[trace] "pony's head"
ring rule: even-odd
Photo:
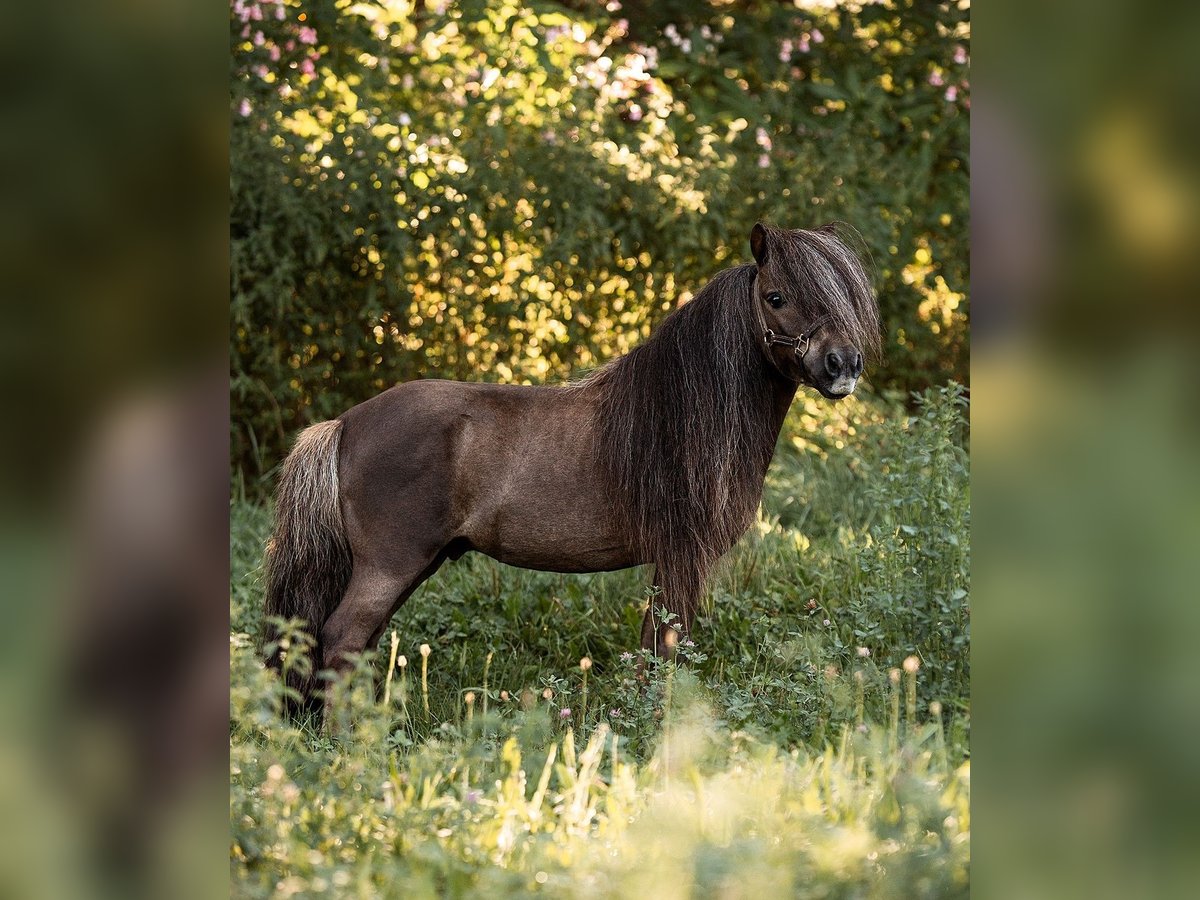
[[[814,230],[783,230],[759,223],[751,231],[750,242],[757,269],[751,296],[763,334],[763,350],[777,370],[787,378],[812,386],[828,399],[842,399],[856,388],[866,363],[879,352],[879,326],[878,311],[869,278],[858,256],[841,238],[834,224]]]

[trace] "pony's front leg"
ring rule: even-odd
[[[650,652],[652,656],[665,659],[673,659],[678,645],[690,635],[694,619],[694,613],[699,598],[696,593],[685,589],[683,585],[675,584],[673,579],[663,577],[657,569],[653,583],[655,590],[644,616],[641,633],[641,648]],[[664,585],[668,586],[670,591],[664,591]],[[664,608],[667,616],[661,615]]]

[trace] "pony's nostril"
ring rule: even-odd
[[[853,374],[856,378],[861,375],[864,366],[862,354],[859,352],[855,352],[853,363]]]
[[[831,351],[826,355],[825,362],[827,371],[830,377],[836,377],[840,374],[842,365],[842,356],[836,351]]]

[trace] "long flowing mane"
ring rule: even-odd
[[[598,392],[598,451],[614,508],[642,558],[659,564],[658,576],[665,596],[695,596],[716,560],[741,536],[755,514],[779,427],[770,380],[777,377],[763,356],[749,305],[755,266],[747,265],[721,272],[691,300],[667,317],[648,341],[593,374],[584,384]]]
[[[668,316],[646,342],[592,374],[577,386],[597,393],[597,450],[613,508],[642,559],[658,564],[657,577],[669,607],[673,598],[698,598],[716,561],[740,538],[755,516],[769,464],[791,394],[780,404],[779,376],[762,351],[762,334],[752,306],[756,265],[750,264],[721,271],[695,297]],[[811,316],[828,315],[869,353],[878,345],[878,322],[869,280],[856,255],[830,231],[779,231],[792,269],[807,286],[805,303]]]

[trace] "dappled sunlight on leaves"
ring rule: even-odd
[[[809,13],[765,2],[748,14],[700,4],[685,22],[673,11],[528,6],[516,0],[438,4],[316,2],[303,5],[240,0],[232,6],[233,93],[231,257],[234,455],[256,491],[297,427],[335,415],[400,380],[424,376],[531,383],[568,378],[626,352],[721,268],[746,260],[746,238],[756,218],[802,228],[841,218],[857,228],[875,268],[891,354],[871,376],[880,387],[922,387],[966,374],[965,140],[966,12],[836,8]],[[920,283],[901,276],[918,251],[928,256]],[[952,81],[960,95],[953,103],[941,96]]]

